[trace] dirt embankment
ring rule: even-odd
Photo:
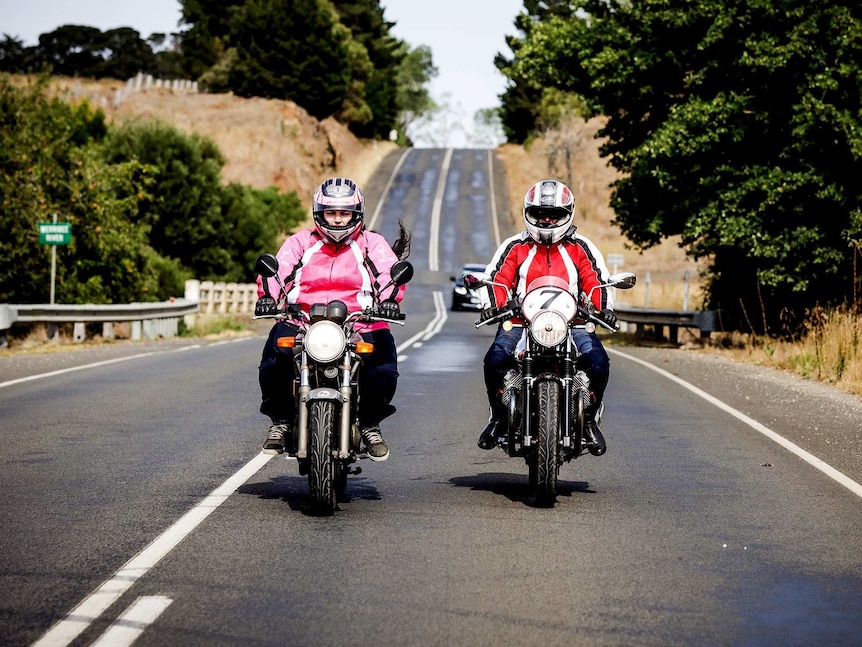
[[[155,119],[172,125],[186,133],[209,137],[227,159],[221,175],[226,182],[236,182],[259,188],[274,186],[285,192],[296,191],[303,204],[309,205],[314,190],[323,179],[334,174],[348,175],[363,185],[384,155],[395,147],[393,143],[359,140],[343,125],[330,118],[320,122],[292,101],[237,97],[231,94],[201,94],[155,87],[125,94],[126,84],[118,81],[94,81],[61,79],[56,84],[74,100],[87,99],[106,113],[108,121],[121,123],[139,120]]]

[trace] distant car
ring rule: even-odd
[[[469,310],[481,310],[482,307],[479,296],[475,290],[469,290],[464,287],[463,277],[465,272],[481,274],[485,271],[486,265],[474,263],[464,264],[457,276],[450,277],[450,281],[454,281],[451,309],[452,311]]]

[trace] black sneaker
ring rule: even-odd
[[[262,449],[263,453],[271,455],[277,455],[285,452],[285,443],[286,437],[290,430],[287,423],[274,423],[270,428],[268,437],[264,443]]]
[[[606,451],[606,442],[595,420],[587,418],[584,424],[584,438],[587,449],[589,453],[595,456],[603,455]]]
[[[361,430],[360,434],[366,446],[368,457],[373,461],[385,461],[389,455],[389,450],[381,434],[378,426],[371,426]]]
[[[496,419],[492,419],[484,429],[479,438],[477,443],[478,447],[484,450],[489,450],[494,449],[497,445],[499,434],[500,421]]]

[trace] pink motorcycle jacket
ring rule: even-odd
[[[390,282],[390,268],[398,259],[385,238],[378,233],[364,230],[349,240],[336,244],[324,238],[315,230],[303,230],[292,235],[283,244],[276,255],[279,265],[279,275],[287,290],[287,302],[300,305],[307,314],[313,304],[339,299],[346,304],[349,312],[353,313],[374,305],[374,295]],[[389,286],[378,299],[382,301],[393,296],[399,303],[403,298],[405,287],[401,286],[392,296],[393,286]],[[358,332],[389,328],[386,321],[357,325]],[[269,293],[275,298],[279,293],[279,286],[273,277],[268,280]],[[262,280],[258,275],[258,297],[264,296]]]

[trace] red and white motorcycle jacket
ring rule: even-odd
[[[287,239],[276,254],[279,264],[279,275],[287,290],[287,302],[300,305],[307,314],[313,304],[339,299],[345,303],[350,314],[374,305],[374,295],[390,281],[390,268],[398,259],[385,238],[378,233],[363,230],[349,240],[336,244],[323,237],[315,230],[304,230],[294,234]],[[388,328],[386,321],[358,325],[356,329],[360,332]],[[273,296],[279,295],[279,288],[274,278],[268,280],[269,293]],[[405,286],[401,286],[393,296],[399,303],[403,298]],[[264,295],[261,277],[257,276],[258,296]],[[394,288],[389,286],[379,300],[388,299]]]
[[[610,274],[601,253],[589,239],[576,233],[574,228],[559,242],[549,245],[539,245],[525,231],[509,238],[499,247],[485,271],[490,280],[508,288],[493,285],[487,287],[492,307],[503,307],[514,294],[522,299],[528,286],[535,278],[551,275],[561,278],[569,284],[570,291],[578,298],[582,291],[588,294],[593,287],[606,283]],[[592,294],[593,305],[600,310],[613,310],[613,294],[610,288],[601,288]],[[513,324],[523,324],[523,319],[512,319]]]

